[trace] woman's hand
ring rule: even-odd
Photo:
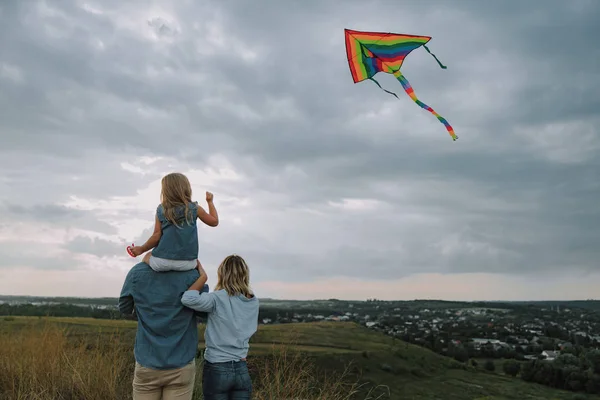
[[[197,260],[197,269],[200,275],[197,279],[188,289],[188,291],[192,290],[201,291],[206,283],[208,279],[207,275],[201,264],[199,260]]]
[[[201,278],[204,275],[207,279],[207,275],[202,265],[198,259],[197,261],[197,269]]]

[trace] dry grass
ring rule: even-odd
[[[123,351],[117,335],[92,338],[88,343],[69,340],[65,330],[49,323],[41,330],[33,328],[23,330],[17,334],[3,333],[0,337],[0,394],[2,398],[15,399],[114,399],[122,398],[125,383],[123,377],[127,371],[130,375],[132,370],[128,354]]]
[[[117,331],[109,334],[98,332],[83,336],[79,335],[71,336],[66,329],[47,322],[43,327],[32,325],[18,331],[0,333],[0,399],[17,399],[38,400],[61,399],[67,400],[76,399],[104,400],[109,399],[130,399],[133,367],[132,343],[124,343],[123,338]],[[357,392],[360,385],[347,383],[347,373],[336,376],[326,376],[303,354],[292,350],[294,346],[274,346],[270,355],[249,361],[255,389],[254,398],[258,400],[290,399],[325,400],[350,400]],[[201,361],[199,360],[195,399],[201,399]]]
[[[295,350],[294,346],[288,345],[273,345],[271,356],[260,358],[261,362],[251,367],[256,370],[255,386],[257,390],[254,397],[258,400],[289,399],[342,400],[356,399],[362,385],[349,379],[350,365],[343,373],[327,375],[324,370],[318,370],[314,362],[304,354]],[[376,397],[373,393],[375,388],[371,388],[363,399],[375,400],[383,398],[382,394]]]

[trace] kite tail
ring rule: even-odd
[[[433,56],[433,57],[437,62],[442,69],[447,69],[447,67],[443,65],[435,55],[430,51],[426,45],[423,45],[423,46],[428,53]]]
[[[380,85],[378,81],[371,77],[367,78],[369,79],[375,83],[381,89],[385,92],[394,96],[398,99],[400,98],[394,93],[385,89]]]
[[[430,112],[443,124],[444,124],[448,132],[454,141],[458,139],[451,125],[442,117],[430,107],[419,100],[416,96],[410,84],[400,71],[401,70],[394,71],[394,76],[399,80],[403,87],[406,92],[417,105]]]

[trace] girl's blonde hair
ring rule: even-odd
[[[193,216],[190,215],[189,204],[192,200],[192,192],[191,185],[188,179],[184,174],[178,173],[171,173],[162,177],[161,186],[161,201],[164,211],[165,218],[176,226],[183,222],[181,213],[176,210],[184,205],[184,217],[188,225],[193,222]]]
[[[238,255],[230,255],[224,259],[218,268],[217,274],[218,276],[218,281],[215,287],[215,290],[219,290],[224,289],[231,296],[240,294],[249,297],[253,296],[249,283],[249,269],[244,259]]]

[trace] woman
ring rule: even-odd
[[[258,322],[259,301],[249,288],[249,269],[243,258],[237,255],[230,255],[223,260],[218,269],[218,281],[212,293],[200,293],[207,280],[207,275],[200,263],[198,266],[200,276],[182,296],[182,304],[194,310],[208,313],[205,335],[206,348],[204,358],[203,381],[203,394],[205,400],[243,400],[251,398],[252,384],[246,361],[250,339],[257,330]]]

